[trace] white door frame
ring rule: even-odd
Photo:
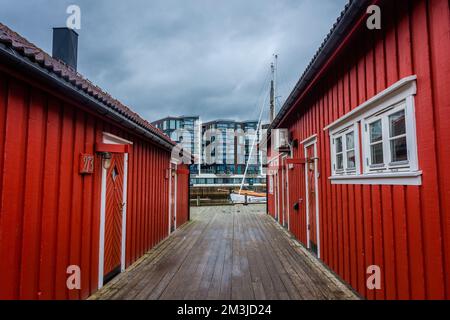
[[[317,246],[317,254],[319,259],[321,257],[320,246],[320,235],[319,202],[318,177],[318,171],[317,148],[317,135],[315,135],[310,138],[304,141],[304,150],[305,160],[308,156],[307,150],[309,147],[314,146],[314,154],[315,186],[315,191],[316,213],[315,211],[316,219],[316,224]],[[305,163],[305,175],[306,197],[306,215],[307,237],[307,248],[310,249],[310,231],[308,227],[310,225],[309,216],[309,193],[308,174],[309,170],[307,160]]]
[[[103,287],[104,269],[104,256],[105,234],[106,204],[106,190],[107,170],[102,166],[101,190],[100,221],[99,252],[98,281],[98,288]],[[121,253],[121,272],[125,271],[126,259],[126,233],[127,211],[127,201],[128,167],[128,153],[124,153],[124,160],[123,195],[123,203],[124,203],[122,215]],[[127,144],[132,145],[133,143],[109,133],[104,132],[103,135],[102,142],[108,144]]]
[[[290,191],[289,178],[289,166],[286,162],[286,187],[287,193],[286,191],[287,203],[287,208],[286,212],[287,216],[287,227],[290,232],[290,195],[289,189]]]
[[[279,183],[278,172],[279,170],[277,168],[275,175],[274,174],[275,196],[275,217],[276,221],[280,222],[279,215],[280,217],[279,210],[279,196],[280,198],[279,191]]]
[[[173,206],[174,212],[174,221],[175,219],[174,226],[174,231],[176,230],[177,226],[177,182],[178,184],[177,177],[177,170],[178,166],[177,161],[173,160],[170,162],[169,175],[169,213],[168,234],[169,236],[172,232],[171,228],[173,223],[172,218],[172,176],[173,172],[175,173],[174,180],[174,202]]]
[[[287,211],[286,205],[288,189],[286,184],[287,182],[285,174],[283,174],[283,170],[287,170],[283,164],[283,160],[286,164],[287,161],[286,161],[288,157],[287,155],[283,155],[281,159],[281,177],[282,183],[281,181],[282,187],[282,207],[283,221],[282,226],[284,227],[285,224],[287,220],[286,217],[287,214],[286,209]],[[286,173],[288,171],[285,171],[285,172]]]

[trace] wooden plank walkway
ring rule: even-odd
[[[309,299],[357,299],[357,296],[337,279],[301,246],[280,226],[269,216],[264,213],[265,209],[264,205],[192,208],[192,220],[144,256],[127,271],[118,276],[90,299],[158,299],[199,300],[203,299],[214,300],[261,300],[292,299],[296,300]]]

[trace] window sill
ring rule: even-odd
[[[349,176],[350,175],[342,176],[333,176],[329,178],[332,184],[339,185],[413,185],[418,186],[422,185],[422,171],[418,171],[416,172],[392,173],[373,174],[369,174]]]

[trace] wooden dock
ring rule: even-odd
[[[357,299],[358,297],[336,278],[301,246],[280,226],[269,216],[265,214],[265,207],[261,205],[252,206],[206,207],[192,209],[192,220],[147,254],[126,272],[120,275],[94,295],[91,299],[156,299],[199,300],[203,299],[214,300],[266,300],[291,299],[295,300],[338,299]]]

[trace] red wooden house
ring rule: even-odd
[[[54,29],[54,53],[59,59],[50,56],[0,23],[0,275],[0,299],[85,299],[113,276],[124,270],[188,219],[188,172],[185,166],[171,161],[172,141],[138,115],[91,83],[76,72],[76,52],[70,51],[76,48],[77,34],[67,29]],[[81,278],[81,290],[68,290],[67,283],[69,266],[79,267]]]
[[[269,170],[269,213],[286,226],[297,238],[338,275],[367,299],[450,299],[450,293],[450,132],[450,25],[449,2],[445,0],[415,0],[375,1],[353,0],[346,8],[289,97],[271,127],[272,137]],[[381,29],[369,29],[366,22],[375,11],[367,10],[372,4],[381,8]],[[371,265],[380,267],[381,288],[367,287],[367,279],[372,273]]]

